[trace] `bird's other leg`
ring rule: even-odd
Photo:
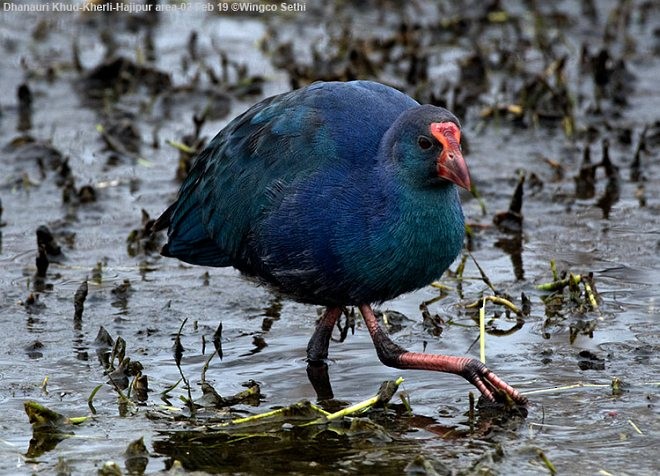
[[[307,347],[307,360],[311,362],[319,362],[327,359],[329,344],[333,330],[337,322],[343,311],[341,307],[327,307],[324,313],[320,319],[310,340]]]
[[[380,360],[387,366],[404,369],[430,370],[451,373],[462,376],[479,389],[483,396],[491,401],[496,401],[494,391],[502,391],[518,404],[524,405],[528,402],[526,398],[487,368],[482,362],[472,358],[410,352],[393,342],[380,326],[369,304],[364,304],[359,307],[365,321]]]
[[[317,395],[317,401],[325,401],[333,399],[334,396],[329,376],[328,365],[325,361],[309,361],[306,370],[308,378],[314,389]]]

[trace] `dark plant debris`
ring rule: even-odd
[[[216,353],[221,360],[223,358],[222,343],[222,322],[220,322],[216,330],[213,335],[213,343]]]
[[[551,264],[554,280],[537,286],[538,290],[549,293],[543,299],[546,308],[545,312],[546,318],[543,325],[544,337],[550,338],[549,330],[553,327],[563,327],[565,319],[569,319],[568,325],[569,329],[569,340],[572,345],[578,335],[585,335],[592,338],[598,322],[599,304],[600,298],[596,289],[593,274],[576,274],[565,272],[558,274],[553,260]],[[595,313],[595,317],[590,317]]]
[[[79,417],[67,417],[37,402],[29,400],[24,402],[24,408],[32,427],[33,433],[26,455],[29,458],[37,458],[46,452],[52,450],[60,442],[65,439],[74,435],[73,427],[86,421],[89,418],[85,416]]]
[[[229,397],[221,397],[210,383],[204,382],[201,383],[201,389],[203,394],[201,399],[196,402],[199,406],[204,407],[224,408],[242,404],[255,406],[259,405],[262,399],[260,386],[255,381],[251,381],[244,384],[245,390]]]
[[[74,320],[78,321],[82,319],[84,308],[84,303],[87,297],[88,293],[88,284],[86,280],[81,283],[81,284],[75,293],[74,298]]]
[[[140,255],[148,255],[159,252],[162,245],[162,239],[161,235],[152,232],[151,230],[155,220],[151,218],[149,214],[143,209],[141,212],[141,227],[131,230],[127,238],[127,252],[129,256],[134,257]]]
[[[144,442],[144,437],[140,437],[140,438],[130,443],[129,444],[124,454],[125,459],[124,464],[129,474],[144,474],[149,461],[149,452]]]
[[[39,249],[43,249],[46,254],[52,256],[50,257],[60,256],[62,253],[61,247],[57,243],[52,233],[48,227],[44,225],[38,227],[36,231],[37,241],[37,245]]]
[[[109,98],[116,100],[126,93],[133,92],[139,87],[145,87],[152,95],[171,86],[171,80],[169,74],[152,67],[137,64],[131,60],[122,56],[107,59],[84,74],[81,90],[85,92],[89,99],[98,101]]]
[[[523,226],[523,216],[522,212],[524,183],[525,183],[525,175],[521,174],[510,203],[509,208],[506,212],[501,212],[495,215],[493,222],[498,228],[500,230],[506,233],[519,234],[522,232]]]

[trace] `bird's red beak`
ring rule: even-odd
[[[471,190],[471,182],[469,172],[461,151],[460,144],[460,130],[456,124],[452,122],[442,122],[430,124],[430,132],[443,145],[443,150],[436,162],[436,167],[438,176],[455,184],[467,190]]]

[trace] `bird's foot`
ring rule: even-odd
[[[528,401],[526,397],[503,380],[490,370],[481,361],[474,359],[467,359],[460,374],[462,376],[479,389],[482,395],[487,399],[493,402],[511,399],[510,400],[519,405],[526,405]]]
[[[384,364],[395,368],[427,370],[451,373],[462,376],[478,388],[486,399],[493,402],[502,401],[508,398],[518,405],[526,405],[528,399],[504,381],[487,368],[483,363],[473,358],[411,352],[394,343],[382,329],[370,306],[362,305],[360,309],[368,328],[379,358]]]

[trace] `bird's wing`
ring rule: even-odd
[[[306,88],[266,99],[236,118],[212,140],[199,156],[181,188],[177,201],[158,220],[157,226],[169,226],[169,241],[163,253],[197,265],[226,266],[249,260],[248,238],[270,207],[286,194],[295,193],[296,184],[325,167],[358,167],[375,157],[380,139],[402,110],[415,106],[416,102],[403,94],[380,84],[364,81],[347,83],[318,83]]]

